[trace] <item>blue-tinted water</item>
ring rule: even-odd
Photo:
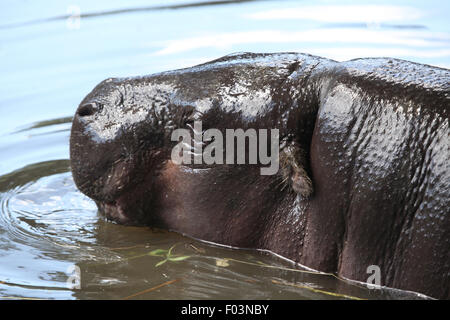
[[[330,292],[362,298],[406,298],[414,295],[390,290],[371,290],[327,276],[293,271],[290,263],[268,254],[212,247],[175,234],[143,228],[117,226],[98,217],[95,204],[75,189],[69,170],[68,142],[71,118],[79,102],[99,82],[108,77],[141,75],[199,64],[233,52],[246,51],[261,52],[298,51],[340,60],[373,56],[390,56],[450,68],[450,26],[448,22],[450,3],[445,1],[369,1],[356,4],[350,1],[232,1],[225,3],[182,1],[28,1],[6,0],[0,4],[0,292],[2,298],[49,298],[56,299],[123,298],[161,284],[165,286],[134,298],[263,298],[316,299],[339,298]],[[169,262],[155,268],[161,258],[145,254],[156,249],[168,249],[174,245],[176,254],[191,256],[179,263]],[[81,289],[69,289],[66,284],[72,273],[69,268],[75,264],[81,272]]]

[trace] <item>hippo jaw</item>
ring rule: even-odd
[[[116,221],[120,224],[126,225],[130,223],[130,219],[126,214],[124,210],[118,201],[115,201],[110,203],[104,202],[97,202],[97,205],[99,209],[105,216],[108,220]]]

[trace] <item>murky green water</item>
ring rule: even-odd
[[[70,175],[68,145],[71,117],[82,98],[100,81],[107,77],[140,75],[197,64],[235,51],[273,52],[278,51],[306,52],[340,60],[368,56],[391,56],[446,67],[450,67],[450,28],[448,22],[449,4],[444,1],[413,2],[409,1],[378,1],[356,6],[346,1],[333,2],[325,1],[243,1],[227,4],[181,1],[128,1],[124,2],[94,1],[57,1],[53,3],[10,0],[0,3],[0,298],[87,299],[248,299],[320,299],[351,298],[388,299],[419,298],[414,294],[392,290],[372,290],[327,275],[310,273],[269,253],[216,247],[166,231],[116,225],[100,217],[93,202],[77,191]],[[81,281],[79,289],[69,287],[77,283],[77,270]],[[81,20],[67,15],[81,13]],[[163,263],[171,247],[170,259]]]

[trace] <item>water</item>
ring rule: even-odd
[[[68,145],[72,115],[81,99],[99,82],[108,77],[140,75],[194,65],[234,52],[243,51],[265,52],[288,51],[306,52],[340,60],[369,56],[390,56],[450,68],[450,28],[448,22],[449,3],[444,1],[413,2],[409,1],[379,1],[354,5],[348,1],[238,1],[227,4],[181,1],[80,1],[76,0],[47,2],[7,0],[1,3],[0,26],[0,299],[120,299],[124,298],[143,299],[334,299],[339,298],[388,299],[421,298],[415,294],[388,289],[374,290],[323,274],[306,273],[303,269],[269,253],[218,247],[165,231],[116,225],[98,216],[95,204],[76,189],[70,174]],[[147,254],[158,249],[167,250],[172,247],[171,258],[190,257],[181,261],[168,261],[156,267],[166,257]],[[73,285],[77,269],[80,273],[81,288],[68,288]]]

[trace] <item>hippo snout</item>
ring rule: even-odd
[[[89,197],[97,201],[112,200],[111,194],[104,189],[110,188],[105,182],[105,178],[110,170],[113,161],[112,152],[114,147],[107,143],[99,144],[91,134],[87,134],[89,121],[93,121],[100,108],[94,103],[87,104],[81,104],[78,108],[73,119],[70,144],[71,167],[74,180],[78,188]]]
[[[161,99],[161,90],[156,89],[158,82],[152,79],[153,83],[149,83],[145,92],[133,91],[129,90],[129,79],[107,79],[94,88],[83,100],[77,108],[73,120],[70,145],[71,168],[75,183],[81,191],[96,202],[99,209],[107,218],[122,224],[142,224],[144,208],[148,207],[139,201],[145,199],[147,203],[154,203],[148,199],[153,197],[153,190],[158,188],[148,187],[155,184],[169,156],[170,148],[165,141],[171,130],[170,126],[177,119],[169,120],[167,111],[170,106],[166,101]],[[139,192],[146,192],[145,196]]]

